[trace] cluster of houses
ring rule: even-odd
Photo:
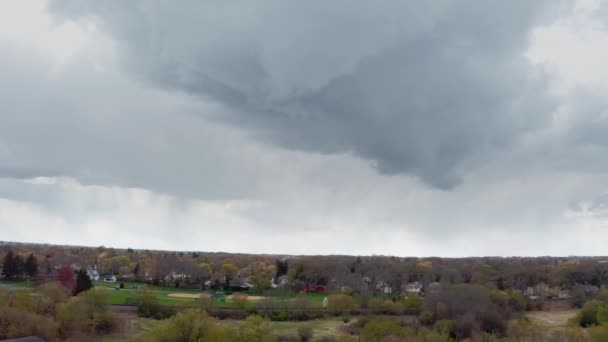
[[[540,283],[534,286],[530,286],[520,292],[530,300],[549,299],[565,299],[571,297],[570,292],[562,289],[554,288],[550,288],[546,283]],[[422,282],[414,281],[402,285],[400,291],[406,295],[414,294],[420,296],[440,290],[442,285],[438,282],[434,282],[430,283],[425,286]],[[370,277],[364,276],[363,281],[365,288],[372,288],[378,293],[386,295],[392,295],[394,291],[390,283],[383,280],[376,281],[375,286],[371,286],[372,280]],[[117,277],[114,275],[101,275],[97,265],[86,267],[86,272],[90,279],[94,281],[117,282]],[[589,284],[576,284],[570,291],[580,291],[590,295],[600,290],[597,286]],[[270,287],[274,289],[287,286],[289,282],[287,275],[283,275],[278,277],[273,277],[270,281]],[[328,288],[324,285],[317,285],[309,284],[304,287],[304,292],[325,292]],[[172,272],[165,277],[165,281],[173,281],[179,279],[188,279],[190,276],[184,273]],[[245,278],[239,281],[239,287],[244,290],[249,290],[256,287]],[[211,288],[212,284],[211,279],[204,282],[205,288]],[[348,292],[352,290],[345,285],[340,288],[343,292]],[[79,266],[72,264],[71,267],[76,271],[80,270]]]

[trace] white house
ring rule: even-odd
[[[105,282],[116,282],[117,280],[116,276],[114,275],[110,275],[112,276],[105,276],[103,280]]]
[[[94,281],[98,281],[100,277],[100,276],[97,270],[96,269],[88,268],[87,269],[87,275],[90,279]]]
[[[382,280],[379,280],[376,286],[376,290],[385,294],[391,294],[392,292],[392,288],[389,284],[389,283]]]
[[[406,285],[406,292],[411,293],[415,293],[417,294],[422,292],[423,284],[417,281],[414,282],[411,282]]]

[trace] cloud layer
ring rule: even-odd
[[[178,5],[160,1],[36,1],[0,5],[0,101],[4,108],[0,113],[0,239],[149,248],[224,250],[235,252],[381,254],[462,256],[477,255],[606,254],[600,241],[607,238],[605,208],[608,117],[605,100],[608,90],[602,57],[608,53],[597,45],[608,40],[602,7],[593,2],[559,3],[551,1],[392,3],[379,4],[309,1],[296,4],[276,0],[254,5],[248,2],[184,1]]]
[[[162,89],[171,89],[223,104],[228,110],[217,117],[245,128],[255,135],[284,147],[324,153],[349,152],[370,160],[384,173],[410,173],[439,188],[450,188],[460,182],[464,172],[483,162],[487,155],[546,123],[555,105],[547,93],[545,76],[524,57],[532,29],[552,12],[552,2],[519,1],[504,3],[442,1],[432,4],[395,2],[385,5],[345,2],[308,1],[304,5],[275,1],[256,4],[241,2],[221,5],[213,1],[190,1],[177,5],[164,2],[135,1],[126,6],[120,1],[103,2],[57,1],[51,8],[66,18],[94,18],[118,43],[118,50],[127,71],[142,80]]]

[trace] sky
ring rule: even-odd
[[[0,1],[0,240],[131,248],[285,254],[329,254],[463,257],[472,256],[607,255],[608,234],[608,17],[608,5],[600,0],[558,1],[380,1],[252,1],[72,0]]]

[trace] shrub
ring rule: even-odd
[[[56,340],[56,333],[58,329],[58,325],[50,319],[34,313],[22,311],[16,308],[0,307],[0,339],[9,339],[26,336],[39,336],[47,340]]]
[[[473,314],[470,313],[457,318],[455,322],[453,332],[454,330],[454,336],[459,340],[470,338],[474,329],[475,325],[475,318]]]
[[[88,331],[87,324],[89,313],[87,306],[81,298],[77,297],[71,297],[66,303],[62,303],[57,306],[56,319],[59,326],[59,334],[63,337],[67,337],[75,333]]]
[[[199,305],[200,309],[205,311],[208,312],[212,310],[214,306],[214,302],[212,297],[209,293],[204,293],[200,295],[199,300]]]
[[[425,310],[418,315],[418,320],[421,324],[426,325],[430,325],[434,324],[435,320],[433,313],[431,311],[427,311]]]
[[[383,310],[383,301],[381,298],[375,297],[370,299],[369,300],[367,304],[369,309],[374,313],[381,313]]]
[[[376,342],[380,342],[388,340],[390,338],[398,339],[400,340],[404,338],[405,334],[405,330],[400,326],[398,322],[392,319],[373,319],[366,324],[361,331],[360,336],[362,341]]]
[[[435,331],[442,335],[446,335],[448,336],[453,335],[453,334],[455,323],[453,320],[439,320],[435,322],[434,326],[433,326]]]
[[[491,311],[483,313],[478,315],[478,319],[481,324],[481,330],[490,334],[498,336],[504,336],[506,333],[506,325],[503,319],[499,313],[495,311]]]
[[[509,323],[508,328],[508,336],[512,339],[516,341],[540,341],[543,339],[543,335],[542,331],[540,327],[531,323],[526,317],[521,319],[515,320]]]
[[[183,341],[213,341],[234,340],[233,336],[229,336],[229,332],[217,326],[216,320],[208,316],[205,312],[199,310],[191,309],[179,313],[157,326],[150,332],[145,340],[150,341],[162,342]]]
[[[418,314],[421,312],[423,305],[423,300],[419,296],[411,295],[406,298],[401,302],[402,310],[407,314]]]
[[[245,310],[247,306],[248,297],[247,294],[241,293],[236,293],[232,295],[231,299],[235,306],[237,308],[241,310]]]
[[[154,293],[148,290],[144,290],[138,304],[138,314],[143,317],[158,317],[160,312],[160,305],[158,299]]]
[[[97,312],[106,311],[108,307],[108,297],[109,295],[107,291],[102,289],[97,289],[93,288],[80,293],[79,296],[93,311]]]
[[[56,282],[50,282],[42,285],[38,287],[37,291],[39,295],[36,299],[36,312],[42,314],[50,314],[55,315],[57,304],[64,302],[68,299],[68,294],[67,290],[63,286]]]
[[[312,340],[314,332],[313,328],[309,325],[301,325],[303,326],[299,326],[297,330],[300,341],[308,341]]]
[[[270,320],[273,321],[287,321],[289,318],[287,312],[281,311],[277,311],[279,312],[273,312],[270,317]]]
[[[107,333],[111,332],[116,325],[116,320],[114,315],[111,312],[105,311],[103,312],[98,312],[94,313],[93,317],[90,323],[91,331],[98,333]]]
[[[593,326],[598,324],[597,317],[598,309],[600,308],[601,302],[593,300],[585,303],[580,311],[574,319],[575,323],[577,323],[582,327],[586,327]]]
[[[240,341],[263,342],[270,341],[274,341],[274,337],[272,334],[272,327],[270,322],[267,318],[263,318],[257,315],[253,315],[248,317],[239,328],[238,335]]]
[[[354,309],[355,307],[354,299],[352,297],[345,294],[333,294],[328,296],[328,311],[336,315],[345,314],[343,313],[348,313]]]

